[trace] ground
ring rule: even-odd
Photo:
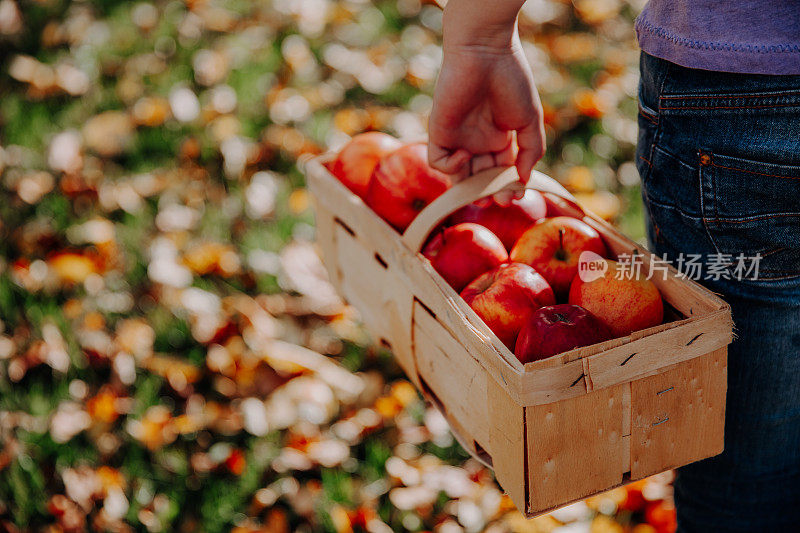
[[[394,531],[667,532],[674,526],[668,474],[602,495],[532,521],[525,521],[484,469],[455,444],[441,416],[421,401],[389,355],[372,344],[353,309],[341,302],[327,282],[313,244],[313,210],[303,184],[302,162],[369,128],[409,137],[423,133],[441,53],[441,10],[421,0],[378,1],[282,0],[208,0],[135,3],[122,1],[0,0],[0,531]],[[561,180],[586,205],[641,241],[643,233],[635,163],[637,60],[632,21],[642,2],[614,0],[529,0],[520,25],[545,106],[549,152],[538,168]]]

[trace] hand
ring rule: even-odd
[[[429,123],[429,158],[431,166],[448,174],[465,176],[491,167],[515,164],[522,182],[526,183],[536,162],[541,158],[545,150],[545,139],[541,104],[530,67],[524,55],[514,23],[513,33],[500,44],[478,40],[472,43],[448,42],[446,33],[443,64],[436,86],[432,111]]]

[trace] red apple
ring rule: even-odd
[[[584,281],[579,274],[574,279],[569,290],[569,303],[579,305],[586,308],[606,324],[615,337],[625,336],[633,332],[660,324],[663,320],[663,302],[659,291],[655,284],[643,275],[614,261],[606,260],[608,267],[604,272],[598,274],[588,281]]]
[[[570,217],[563,216],[542,219],[526,231],[519,239],[510,253],[511,261],[529,264],[546,279],[558,296],[565,296],[573,279],[577,272],[579,255],[585,251],[590,251],[602,256],[606,256],[606,248],[598,232],[584,222]]]
[[[520,236],[531,226],[540,219],[546,216],[547,208],[544,198],[538,191],[527,189],[522,197],[517,198],[511,191],[504,191],[479,200],[460,209],[450,216],[449,223],[473,222],[483,225],[498,236],[508,250],[512,248]]]
[[[533,313],[521,330],[517,339],[514,353],[522,363],[539,360],[583,346],[587,346],[608,340],[613,337],[604,323],[581,306],[566,304],[560,304],[540,308]]]
[[[401,142],[388,134],[377,132],[366,132],[355,136],[341,149],[337,157],[332,163],[330,167],[331,172],[345,185],[359,197],[365,198],[372,173],[382,157],[396,150],[402,146]]]
[[[531,267],[520,263],[506,263],[476,278],[461,292],[461,296],[509,349],[513,350],[517,335],[532,313],[543,306],[555,304],[555,297],[551,288],[542,276]]]
[[[420,211],[451,186],[450,177],[430,167],[427,162],[427,146],[419,142],[403,146],[382,158],[376,167],[370,180],[365,201],[375,212],[399,231],[403,232]]]
[[[430,260],[434,268],[458,293],[468,284],[482,274],[500,265],[508,260],[508,254],[497,236],[484,227],[473,223],[462,223],[445,229],[434,236],[424,248],[423,255]]]

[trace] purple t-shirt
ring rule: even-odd
[[[650,0],[636,21],[635,27],[641,49],[652,55],[686,67],[717,71],[760,74],[800,74],[800,0],[745,0],[735,1],[713,0]]]

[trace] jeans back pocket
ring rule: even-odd
[[[758,279],[783,279],[800,276],[800,166],[762,162],[701,150],[698,155],[703,219],[710,238],[719,253],[729,255],[734,260],[741,255],[748,258],[758,257]]]

